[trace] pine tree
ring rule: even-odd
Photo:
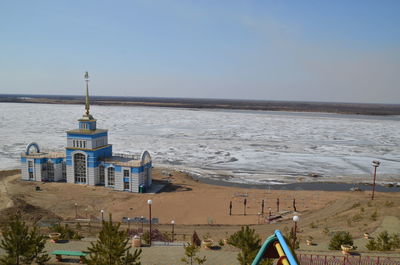
[[[184,262],[186,263],[184,264],[193,265],[195,261],[195,263],[200,265],[205,263],[206,261],[206,257],[201,258],[197,256],[197,252],[199,251],[199,247],[192,243],[189,243],[184,246],[185,252],[185,257],[182,258],[181,261]]]
[[[289,230],[286,226],[284,229],[284,233],[288,244],[293,247],[294,233],[293,227]],[[300,245],[300,239],[296,234],[296,239],[294,245],[294,249],[299,249]]]
[[[242,229],[230,236],[227,243],[238,248],[241,250],[237,257],[238,260],[241,265],[250,265],[254,259],[257,253],[261,246],[261,240],[257,234],[256,234],[254,229],[250,229],[248,226],[240,228]],[[260,264],[272,264],[270,260],[266,259]]]
[[[332,237],[329,244],[329,249],[332,250],[339,250],[341,249],[341,245],[348,245],[353,246],[354,243],[351,235],[349,232],[341,231],[337,231],[339,232],[335,232],[335,233]]]
[[[35,263],[41,265],[50,259],[49,255],[44,250],[46,238],[40,234],[36,225],[35,224],[30,231],[28,226],[21,219],[21,215],[17,214],[2,228],[3,238],[0,243],[0,248],[4,249],[7,254],[0,259],[0,265],[22,265]]]
[[[110,221],[103,221],[103,226],[101,231],[100,231],[98,240],[94,243],[92,242],[90,247],[88,247],[89,257],[85,259],[85,263],[89,265],[140,265],[140,255],[143,250],[135,250],[132,255],[130,252],[131,246],[127,243],[129,242],[127,231],[120,231],[120,223],[113,225],[110,215]]]

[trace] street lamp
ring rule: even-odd
[[[77,207],[78,205],[79,204],[75,203],[75,219],[79,218],[78,217]]]
[[[150,198],[147,202],[149,206],[149,246],[151,246],[152,240],[152,228],[151,230],[152,226],[151,228],[152,224],[151,209],[152,201]]]
[[[130,233],[130,218],[128,216],[127,220],[128,222],[128,230]]]
[[[300,216],[293,216],[293,224],[294,222],[293,226],[294,224],[293,233],[293,239],[292,248],[295,249],[295,245],[297,238],[297,223],[298,223],[300,218],[298,217]]]
[[[104,219],[104,210],[103,209],[99,212],[101,212],[101,220],[103,223]]]
[[[375,159],[372,163],[372,165],[374,168],[374,173],[373,184],[373,188],[371,200],[375,199],[374,198],[375,187],[376,175],[377,167],[379,167],[380,163],[380,161],[376,160]]]
[[[141,233],[143,233],[144,223],[144,216],[141,216]]]
[[[172,234],[171,232],[172,236],[172,243],[174,240],[174,229],[175,221],[173,220],[171,221],[172,229]]]

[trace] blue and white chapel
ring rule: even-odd
[[[78,121],[78,128],[67,131],[67,144],[65,152],[47,152],[41,151],[37,143],[32,143],[27,146],[25,151],[21,155],[21,165],[22,179],[29,181],[52,182],[63,182],[80,184],[105,186],[119,191],[138,192],[144,192],[149,189],[152,183],[152,160],[150,154],[145,150],[140,156],[122,155],[113,155],[112,150],[112,144],[108,144],[108,129],[97,129],[97,121],[90,113],[90,109],[88,87],[89,77],[87,71],[85,75],[86,87],[85,113]]]

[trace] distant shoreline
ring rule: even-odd
[[[117,97],[91,96],[90,100],[92,105],[137,106],[162,107],[204,109],[220,109],[243,110],[276,111],[299,112],[318,112],[344,114],[369,115],[378,115],[382,116],[393,115],[400,115],[400,104],[379,104],[357,103],[304,102],[288,101],[247,100],[221,99],[205,99],[183,98],[163,98],[129,97]],[[41,95],[0,94],[0,102],[23,103],[60,104],[84,104],[84,96]]]

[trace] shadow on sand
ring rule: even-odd
[[[153,180],[153,183],[158,184],[164,185],[164,186],[160,191],[160,193],[167,192],[179,192],[190,191],[193,189],[189,187],[185,184],[173,183],[167,180]]]

